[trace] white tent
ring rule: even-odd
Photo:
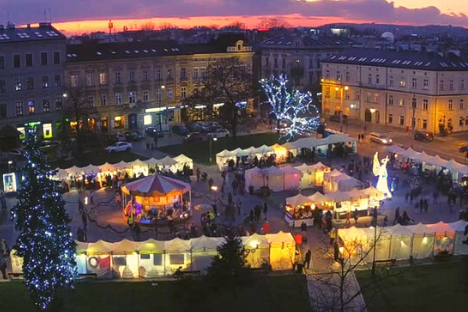
[[[412,242],[413,234],[409,228],[398,224],[397,225],[385,228],[387,234],[391,236],[390,248],[390,252],[389,259],[393,259],[400,260],[409,259],[411,255]]]
[[[129,167],[127,163],[123,161],[118,162],[120,163],[113,164],[114,168],[118,170],[123,170]]]
[[[286,203],[294,206],[307,204],[308,203],[312,203],[312,200],[308,197],[301,194],[298,194],[298,195],[291,197],[286,198]]]
[[[163,166],[164,169],[169,170],[174,172],[175,170],[175,166],[177,165],[177,161],[167,156],[163,158],[158,160],[157,159],[157,164],[161,166]]]
[[[455,237],[455,230],[448,224],[441,221],[435,224],[427,224],[428,227],[435,232],[434,254],[436,254],[441,251],[447,251],[450,253],[452,253],[454,249]]]
[[[253,167],[253,168],[246,170],[244,175],[245,177],[245,187],[247,192],[249,191],[249,187],[252,186],[255,190],[259,188],[267,185],[267,179],[262,170],[257,167]]]
[[[106,163],[100,166],[99,167],[101,173],[103,173],[112,172],[116,170],[115,166],[112,164],[110,164],[106,162]]]
[[[139,276],[146,278],[153,278],[165,275],[164,252],[164,241],[159,241],[152,239],[150,239],[143,242],[140,242],[138,246],[139,260]]]
[[[437,167],[442,167],[446,165],[447,161],[443,159],[438,155],[435,155],[430,161],[431,164]]]
[[[311,170],[312,174],[312,179],[314,184],[319,186],[323,185],[324,177],[325,173],[331,172],[331,168],[325,165],[320,162],[317,163],[310,166],[309,166]]]
[[[178,156],[173,158],[177,163],[177,170],[178,170],[182,171],[184,166],[185,165],[186,165],[191,169],[193,169],[193,160],[183,154],[181,154]]]
[[[300,185],[301,173],[299,170],[289,165],[284,167],[283,166],[280,170],[283,172],[284,176],[283,181],[284,181],[284,185],[283,189],[286,190],[298,190]]]
[[[256,155],[260,157],[262,156],[270,153],[273,152],[273,149],[270,147],[266,145],[262,145],[254,150],[255,155]]]
[[[467,255],[468,253],[468,245],[467,245],[463,243],[467,238],[467,237],[464,233],[467,226],[468,226],[468,222],[467,222],[463,220],[459,220],[459,221],[453,223],[449,223],[449,225],[455,232],[454,256],[455,255]]]
[[[125,239],[121,241],[113,244],[112,251],[112,262],[113,274],[121,278],[135,278],[139,277],[139,257],[136,251],[138,249],[139,243]]]
[[[311,169],[310,166],[309,166],[304,163],[302,165],[294,167],[301,172],[300,186],[302,190],[303,189],[308,188],[313,186],[313,174]]]
[[[391,153],[395,153],[399,155],[403,152],[405,151],[405,149],[397,145],[392,145],[388,147],[387,148],[387,152]]]
[[[265,235],[253,234],[254,235],[243,237],[241,238],[245,249],[247,254],[246,260],[249,265],[253,268],[257,268],[261,267],[264,263],[268,263],[269,259],[269,243]]]
[[[416,225],[405,226],[413,232],[412,249],[412,256],[416,259],[423,259],[431,257],[433,255],[433,251],[435,236],[435,232],[425,225],[420,223]]]
[[[358,187],[361,183],[360,181],[343,173],[337,174],[336,172],[329,175],[325,174],[324,179],[324,193],[329,193],[341,191],[342,192],[350,191],[354,188]]]
[[[158,160],[154,158],[150,158],[150,159],[144,161],[149,167],[153,168],[157,165],[158,161]]]
[[[406,150],[400,153],[401,156],[406,158],[413,159],[418,158],[420,154],[421,153],[414,151],[411,147]]]
[[[282,270],[291,269],[293,265],[294,260],[295,248],[295,241],[293,237],[290,233],[285,233],[281,231],[279,233],[273,234],[266,234],[266,238],[270,245],[270,264],[273,270]]]
[[[284,190],[284,174],[281,170],[274,166],[271,166],[271,167],[264,169],[263,168],[263,172],[266,176],[266,180],[267,184],[272,191],[275,192],[279,192]]]
[[[450,161],[446,161],[448,162],[443,166],[447,169],[455,173],[457,173],[463,175],[468,174],[468,166],[460,164],[452,159]]]
[[[169,241],[165,241],[164,243],[165,257],[164,262],[166,275],[180,267],[184,269],[188,268],[191,263],[190,250],[190,241],[177,238]]]
[[[224,238],[207,237],[203,235],[203,236],[196,238],[190,239],[190,244],[192,252],[192,270],[204,272],[211,264],[213,257],[217,255],[217,247],[221,246],[225,242]]]
[[[99,172],[100,170],[98,166],[95,166],[90,164],[90,165],[83,167],[80,168],[82,172],[84,172],[86,174],[94,174]]]
[[[80,175],[84,173],[81,168],[80,168],[76,166],[72,166],[72,167],[65,169],[69,175],[74,176]]]
[[[342,175],[343,173],[336,169],[333,170],[333,171],[325,173],[324,175],[324,179],[323,188],[324,193],[329,193],[334,191],[332,187],[333,187],[332,182],[332,178],[335,177]]]

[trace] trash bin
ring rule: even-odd
[[[249,186],[249,193],[250,195],[254,195],[254,187],[253,186]]]

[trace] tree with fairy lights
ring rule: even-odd
[[[273,110],[277,123],[278,133],[282,125],[286,125],[285,132],[281,137],[291,140],[296,136],[301,135],[307,136],[317,132],[320,122],[320,115],[318,109],[312,102],[312,95],[308,92],[301,92],[297,90],[289,91],[287,87],[288,81],[287,76],[279,74],[278,78],[272,76],[268,79],[262,79],[260,83],[264,91]]]
[[[69,225],[71,220],[65,210],[65,202],[54,183],[49,177],[52,173],[47,165],[43,162],[42,153],[39,149],[34,130],[30,129],[27,133],[25,153],[26,163],[17,174],[20,178],[20,186],[17,196],[19,200],[17,205],[11,211],[11,217],[16,220],[15,229],[21,232],[14,247],[16,255],[23,258],[23,274],[26,285],[35,304],[39,309],[43,310],[47,308],[53,300],[58,288],[73,287],[76,274],[76,245],[73,239]]]

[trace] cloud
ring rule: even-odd
[[[317,0],[312,2],[303,0],[167,0],[77,0],[72,1],[54,0],[2,0],[2,10],[10,13],[12,21],[18,24],[31,23],[44,20],[44,8],[51,8],[53,21],[71,21],[95,19],[124,18],[179,17],[184,18],[198,16],[249,16],[284,15],[297,14],[304,17],[336,17],[355,20],[361,20],[388,23],[415,24],[449,24],[463,26],[468,26],[468,17],[463,14],[444,14],[437,8],[432,6],[416,9],[395,6],[393,2],[389,2],[385,0]]]

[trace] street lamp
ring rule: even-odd
[[[218,189],[218,187],[216,186],[211,186],[211,190],[214,192],[215,196],[215,200],[214,200],[216,204],[217,199],[217,195],[216,192]]]
[[[212,159],[212,141],[217,141],[217,139],[215,136],[214,138],[210,138],[209,143],[209,161],[211,165]]]
[[[335,90],[336,92],[340,91],[340,132],[343,132],[343,105],[344,91],[348,91],[349,89],[349,87],[347,86],[342,86],[340,87],[335,87]]]
[[[416,122],[415,117],[415,111],[417,103],[417,101],[415,95],[413,95],[412,102],[412,135],[411,148],[413,148],[414,141],[415,127]]]
[[[13,162],[11,160],[9,161],[8,162],[8,168],[10,174],[11,171],[11,166]]]

